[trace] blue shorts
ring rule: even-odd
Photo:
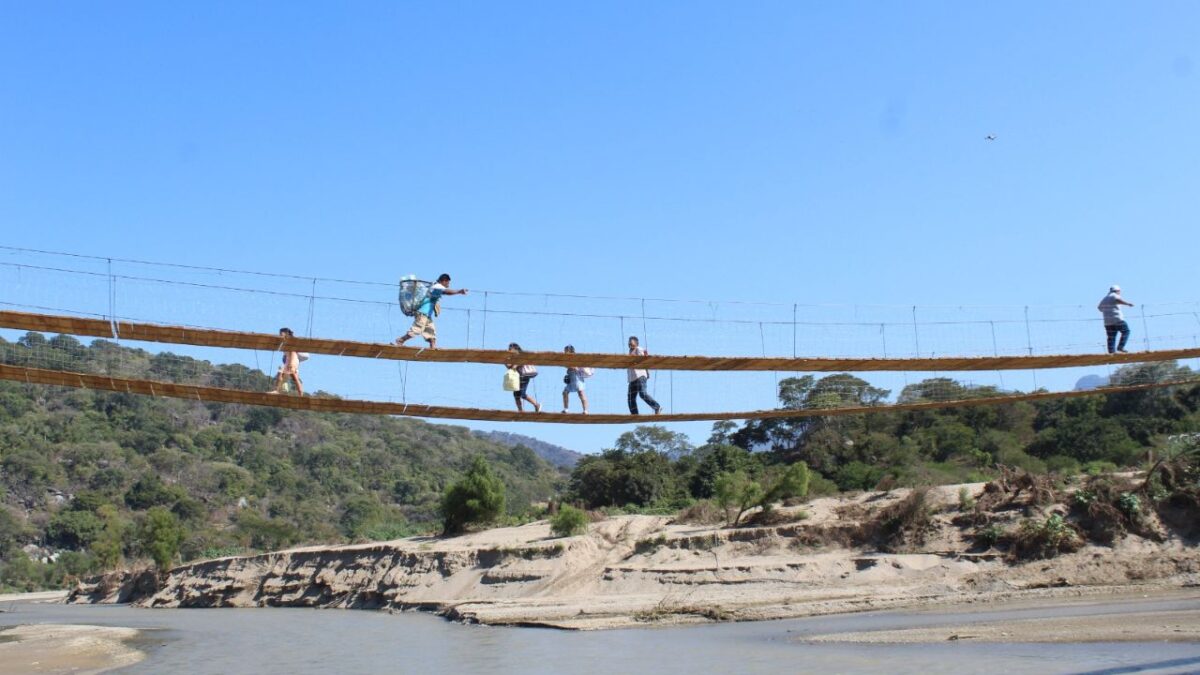
[[[564,394],[575,393],[581,393],[585,391],[585,386],[583,380],[573,373],[569,373],[566,377],[565,382]]]

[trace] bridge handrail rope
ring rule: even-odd
[[[152,261],[112,256],[93,255],[16,246],[0,245],[0,251],[87,260],[103,263],[107,261],[152,267],[292,280],[309,284],[313,281],[394,289],[396,282],[292,274],[159,261]],[[793,307],[806,308],[877,308],[908,309],[910,304],[834,303],[796,303],[777,301],[743,300],[712,300],[677,298],[657,298],[495,290],[491,289],[474,289],[481,293],[485,291],[494,295],[526,297],[540,297],[573,300],[577,299],[710,305],[714,304],[771,307],[785,309]],[[920,306],[927,309],[1002,309],[1019,310],[1025,305],[983,305],[942,304]],[[1085,303],[1030,305],[1042,309],[1092,309],[1093,305]],[[89,274],[84,271],[45,267],[20,263],[0,263],[48,270]],[[1200,304],[1196,300],[1159,302],[1154,304],[1159,306]],[[271,292],[261,289],[231,289],[236,290]],[[352,301],[344,298],[320,298],[316,299],[337,299]],[[172,281],[156,279],[165,283],[177,283]],[[128,277],[149,280],[156,280],[142,277]],[[792,322],[779,322],[787,326]],[[865,325],[879,322],[864,322]]]
[[[1169,361],[1200,358],[1200,347],[1117,354],[1098,353],[1057,355],[905,358],[846,358],[732,357],[654,355],[642,356],[608,353],[525,352],[515,353],[502,350],[468,349],[448,349],[426,350],[380,343],[305,337],[282,338],[277,334],[222,330],[158,324],[0,310],[0,328],[108,338],[116,333],[127,340],[198,346],[270,351],[285,350],[343,356],[420,362],[502,364],[510,363],[619,369],[634,368],[689,371],[898,372],[952,372],[1062,368]]]

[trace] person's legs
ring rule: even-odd
[[[1116,338],[1119,328],[1117,325],[1109,325],[1105,324],[1105,329],[1107,337],[1107,352],[1111,354],[1115,352]]]
[[[569,405],[569,389],[564,389],[562,394],[563,404],[563,413],[567,412]]]
[[[517,409],[519,412],[523,412],[522,394],[520,390],[512,392]]]
[[[579,397],[581,402],[583,414],[588,414],[588,404],[586,396],[584,391],[581,387],[578,392]]]
[[[660,413],[661,407],[656,400],[651,397],[647,390],[647,378],[643,377],[638,379],[639,385],[638,390],[639,394],[643,401],[650,405],[656,414]]]
[[[406,341],[414,337],[424,335],[427,323],[429,319],[426,315],[418,313],[414,316],[414,320],[407,333],[396,340],[396,345],[404,345]]]
[[[423,335],[427,341],[430,349],[437,349],[437,339],[436,326],[431,317],[426,316],[425,318],[426,322],[424,328]]]
[[[540,412],[540,405],[535,399],[528,395],[527,390],[532,377],[521,376],[520,381],[520,389],[515,394],[517,398],[517,406],[519,411],[524,411],[521,403],[522,399],[532,404],[535,408],[535,412]]]
[[[1125,348],[1130,334],[1130,329],[1126,321],[1122,321],[1118,328],[1121,335],[1117,350],[1120,352],[1126,352]]]
[[[638,415],[639,413],[637,403],[638,385],[641,380],[634,380],[636,381],[629,382],[627,396],[628,407],[631,415]]]
[[[291,372],[290,376],[295,385],[297,392],[298,396],[303,396],[303,386],[297,372]]]

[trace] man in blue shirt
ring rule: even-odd
[[[1098,310],[1103,313],[1105,329],[1107,336],[1107,349],[1108,353],[1120,352],[1125,354],[1125,349],[1130,333],[1130,329],[1127,323],[1123,318],[1122,306],[1134,307],[1134,304],[1126,301],[1121,297],[1121,290],[1119,286],[1114,285],[1109,288],[1109,293],[1102,299],[1098,306]],[[1117,333],[1121,333],[1119,344],[1116,343]]]
[[[443,295],[467,295],[468,289],[455,290],[448,288],[452,278],[447,274],[442,274],[432,286],[425,298],[418,307],[414,318],[414,322],[407,333],[396,340],[397,345],[404,345],[407,340],[416,336],[421,336],[428,342],[430,349],[436,349],[436,327],[432,319],[439,313],[438,302]]]

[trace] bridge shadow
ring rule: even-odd
[[[1137,673],[1167,669],[1185,668],[1189,666],[1196,666],[1196,668],[1190,668],[1180,672],[1200,672],[1200,657],[1187,657],[1139,664],[1135,664],[1104,669],[1078,672],[1074,675],[1118,675],[1128,673]]]

